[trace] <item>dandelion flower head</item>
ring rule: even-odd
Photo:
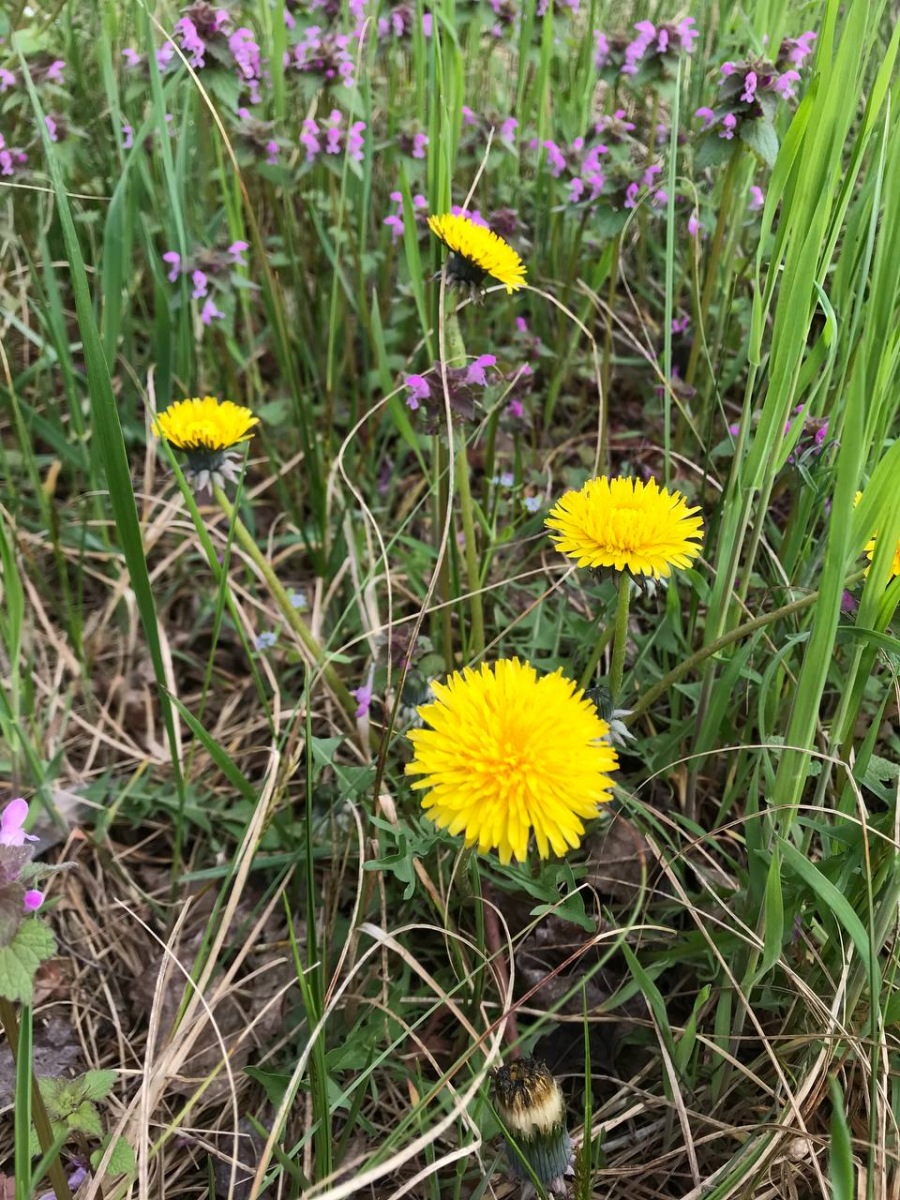
[[[260,422],[248,408],[210,396],[176,401],[158,415],[153,430],[158,435],[163,434],[170,443],[185,451],[203,450],[210,451],[224,451],[252,437],[253,427]]]
[[[681,494],[661,489],[653,478],[648,482],[620,477],[612,479],[604,476],[588,481],[580,491],[571,491],[562,496],[547,518],[546,524],[558,549],[583,567],[611,567],[618,571],[626,570],[635,576],[668,577],[673,567],[687,568],[699,554],[703,523],[697,508],[689,508]]]
[[[420,777],[412,787],[428,791],[421,802],[434,822],[454,835],[464,833],[466,845],[476,845],[481,853],[497,848],[502,863],[525,860],[532,831],[541,859],[578,846],[584,832],[583,821],[596,815],[599,804],[612,798],[610,773],[618,766],[617,754],[606,739],[610,727],[599,717],[595,705],[560,671],[539,677],[532,665],[513,658],[452,674],[445,684],[432,684],[435,701],[417,709],[427,727],[409,732],[416,754],[405,772]]]
[[[897,542],[890,570],[889,579],[900,576],[900,541]],[[864,547],[864,552],[870,563],[873,561],[876,546],[877,534],[877,530]],[[861,499],[863,493],[858,490],[855,496],[854,507],[856,507]]]
[[[504,240],[486,226],[477,224],[467,216],[449,214],[428,216],[428,227],[451,251],[446,268],[448,281],[479,289],[486,274],[505,285],[508,294],[524,286],[525,266],[517,252]]]

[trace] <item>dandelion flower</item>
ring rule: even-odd
[[[889,575],[889,579],[900,575],[900,540],[896,545]],[[873,561],[875,551],[877,536],[877,530],[868,542],[864,548],[864,552],[870,563]],[[857,491],[855,496],[854,507],[858,505],[862,497],[862,491]]]
[[[467,845],[477,845],[481,853],[496,848],[503,863],[525,860],[532,829],[540,858],[565,854],[569,847],[577,847],[584,832],[583,820],[593,818],[600,803],[609,800],[612,783],[608,773],[618,766],[616,753],[605,739],[609,728],[597,713],[596,706],[560,671],[540,677],[531,665],[514,658],[451,675],[445,684],[432,683],[435,701],[417,709],[428,728],[409,732],[416,754],[406,773],[421,776],[412,787],[429,790],[421,802],[434,822],[454,835],[464,833]]]
[[[648,483],[623,477],[611,479],[604,476],[587,482],[581,490],[567,492],[551,511],[546,523],[558,550],[577,561],[578,566],[604,567],[657,578],[669,576],[672,567],[688,568],[699,553],[703,522],[696,507],[690,509],[681,494],[660,489],[653,478]]]
[[[466,216],[449,214],[428,217],[429,229],[451,250],[445,269],[448,281],[479,290],[486,274],[505,284],[509,294],[524,286],[525,266],[516,251],[494,232]]]
[[[564,1177],[571,1174],[572,1146],[566,1127],[565,1103],[559,1085],[543,1061],[527,1058],[515,1060],[497,1070],[494,1080],[494,1099],[498,1114],[540,1183],[552,1193],[567,1194]],[[526,1171],[518,1155],[507,1140],[507,1158],[513,1177],[523,1181],[530,1181],[530,1173]]]
[[[249,409],[229,401],[222,402],[211,396],[176,401],[159,414],[153,426],[154,432],[188,454],[188,471],[197,490],[203,490],[212,482],[221,487],[225,480],[235,481],[238,460],[227,451],[252,437],[259,420]]]

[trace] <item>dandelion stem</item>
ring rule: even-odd
[[[36,1077],[31,1071],[31,1115],[42,1153],[47,1154],[54,1145],[54,1136]],[[14,1005],[7,998],[0,998],[0,1018],[14,1062],[18,1053],[19,1041],[18,1021]],[[61,1159],[57,1156],[47,1169],[51,1184],[58,1200],[73,1200]]]
[[[731,630],[699,650],[674,667],[664,678],[645,693],[625,720],[630,725],[659,699],[669,688],[711,656],[717,654],[730,645],[766,626],[808,608],[818,600],[820,593],[816,591],[771,612],[753,619]],[[844,586],[849,589],[863,577],[865,572],[861,569],[848,577]]]
[[[609,388],[611,373],[611,363],[613,340],[613,314],[619,269],[621,238],[621,233],[616,236],[613,245],[612,257],[610,265],[605,316],[604,345],[601,377],[603,412],[603,424],[600,434],[600,464],[604,470],[608,461],[608,430]]]
[[[609,687],[611,693],[613,706],[615,706],[621,692],[628,630],[631,578],[627,571],[619,571],[618,590],[618,598]]]
[[[703,337],[703,333],[718,273],[718,268],[727,222],[731,213],[731,199],[738,167],[741,157],[740,146],[736,145],[727,164],[719,204],[718,217],[707,263],[707,267],[699,309],[696,315],[694,337],[685,378],[686,385],[692,385],[696,374]]]
[[[234,528],[234,536],[265,579],[271,595],[289,626],[297,635],[321,671],[327,685],[349,717],[355,722],[356,702],[331,665],[326,660],[324,651],[298,612],[293,606],[287,592],[278,579],[271,565],[264,556],[223,490],[216,485],[214,491],[215,499]]]

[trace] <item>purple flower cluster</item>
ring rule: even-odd
[[[25,164],[27,160],[27,156],[25,152],[14,148],[7,148],[4,138],[0,134],[0,175],[5,176],[12,176],[17,168]]]
[[[475,387],[484,388],[489,385],[488,370],[496,366],[496,357],[490,353],[478,357],[465,367],[446,367],[446,376],[450,407],[458,420],[471,420],[475,418],[477,405]],[[410,374],[403,379],[408,392],[406,403],[414,412],[424,405],[435,429],[439,426],[444,407],[444,397],[441,364],[436,362],[430,375]]]
[[[422,160],[426,159],[426,151],[430,138],[423,132],[417,132],[409,133],[403,132],[399,135],[398,142],[401,152],[415,159]]]
[[[201,71],[207,64],[207,54],[212,55],[218,65],[230,63],[249,90],[251,103],[258,103],[261,98],[259,87],[263,72],[260,48],[252,31],[247,27],[231,28],[233,17],[224,9],[218,8],[204,0],[195,0],[176,23],[173,31],[181,51],[193,69]],[[155,53],[158,69],[164,73],[178,58],[174,42],[168,41]],[[134,48],[126,47],[122,52],[128,68],[135,69],[143,62],[140,55]]]
[[[719,100],[715,108],[701,106],[694,114],[703,121],[702,133],[716,127],[720,138],[732,140],[739,131],[742,122],[761,119],[771,123],[778,101],[792,99],[795,95],[795,86],[800,80],[799,71],[787,64],[792,63],[800,65],[812,51],[812,42],[817,35],[810,31],[795,39],[786,39],[782,46],[777,64],[757,59],[738,62],[727,61],[720,67]]]
[[[29,803],[20,797],[9,801],[0,814],[0,848],[22,849],[26,842],[37,842],[38,837],[24,832],[24,825],[29,813]],[[33,889],[26,889],[19,881],[22,868],[31,856],[30,850],[23,856],[8,856],[0,849],[0,855],[6,859],[3,865],[6,882],[3,899],[8,903],[15,893],[22,910],[32,914],[42,905],[44,898],[42,893]],[[4,917],[17,918],[16,912],[4,912]]]
[[[820,456],[826,448],[829,426],[829,418],[806,417],[802,422],[802,428],[798,439],[787,459],[788,464],[795,465],[808,462]],[[804,411],[805,405],[801,404],[796,406],[793,412],[795,418]],[[786,437],[792,427],[793,421],[787,421],[784,428],[784,434]]]
[[[241,140],[251,148],[258,159],[264,158],[269,165],[277,165],[279,161],[280,149],[279,143],[274,134],[274,123],[257,120],[246,107],[242,107],[237,110],[241,122],[239,133]]]
[[[401,192],[395,191],[390,194],[390,199],[397,207],[397,212],[384,218],[383,223],[391,229],[392,243],[396,244],[403,236],[404,232],[403,209],[403,198]],[[417,194],[412,197],[414,212],[417,218],[421,213],[424,225],[424,213],[428,206],[425,195]]]
[[[183,259],[179,252],[172,250],[162,253],[162,260],[168,266],[167,277],[173,284],[183,275],[189,275],[192,287],[191,299],[204,301],[200,314],[201,323],[207,327],[215,320],[224,319],[225,313],[218,308],[214,296],[217,289],[221,294],[228,291],[226,276],[234,267],[244,267],[248,265],[245,253],[249,248],[248,242],[239,240],[232,243],[225,251],[213,250],[198,250],[188,259]]]
[[[377,24],[377,34],[379,41],[383,42],[387,39],[392,37],[398,40],[412,37],[416,14],[415,6],[407,3],[402,3],[392,8],[387,15],[379,16]],[[422,18],[422,30],[424,37],[430,38],[433,30],[433,15],[429,12],[425,12]]]
[[[313,118],[306,118],[302,124],[300,140],[306,151],[306,162],[313,162],[323,152],[328,155],[338,155],[344,150],[352,161],[359,162],[363,161],[364,132],[367,126],[364,121],[356,121],[350,124],[345,131],[342,127],[344,116],[335,108],[327,117],[318,122]]]
[[[294,45],[292,52],[285,55],[285,66],[292,65],[301,72],[315,74],[328,83],[342,83],[351,88],[355,83],[353,59],[349,48],[354,35],[326,31],[313,24],[305,30],[300,41]]]
[[[657,25],[647,19],[634,24],[638,35],[630,40],[620,35],[608,36],[601,31],[594,31],[595,53],[595,64],[598,70],[607,70],[633,77],[642,72],[662,74],[679,53],[691,54],[699,33],[694,27],[694,18],[688,17],[675,24],[664,23]]]

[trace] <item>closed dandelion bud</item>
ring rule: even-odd
[[[572,1146],[566,1127],[565,1103],[559,1085],[545,1064],[535,1059],[521,1059],[499,1069],[494,1081],[494,1097],[497,1110],[506,1130],[544,1188],[565,1195],[564,1175],[571,1174]],[[512,1174],[519,1179],[530,1182],[530,1176],[512,1144],[507,1141],[507,1155]]]

